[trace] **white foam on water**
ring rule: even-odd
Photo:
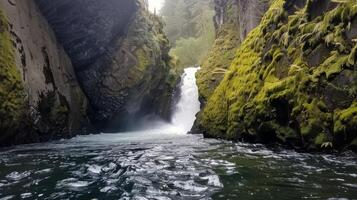
[[[219,175],[211,175],[206,177],[202,177],[202,179],[207,180],[208,180],[208,185],[214,186],[217,187],[223,187],[223,185],[220,180],[218,176]]]
[[[20,195],[22,199],[28,198],[32,197],[32,193],[23,193]]]
[[[91,173],[96,174],[100,174],[102,170],[102,167],[97,165],[91,165],[88,167],[88,171]]]
[[[25,171],[27,172],[23,172],[21,173],[14,171],[16,172],[13,172],[7,175],[6,178],[10,179],[8,180],[18,181],[25,178],[30,176],[31,174],[32,173]]]

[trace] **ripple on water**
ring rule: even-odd
[[[114,186],[107,186],[105,187],[100,189],[100,192],[105,193],[110,193],[115,191],[119,189],[118,188]]]
[[[32,197],[32,193],[23,193],[19,196],[23,199]]]
[[[65,189],[76,190],[83,189],[92,183],[88,182],[89,181],[79,181],[78,179],[74,178],[68,178],[63,180],[62,180],[57,183],[56,186],[57,189]]]
[[[10,195],[0,198],[0,200],[10,200],[15,198],[15,195]]]
[[[116,143],[100,145],[90,141],[90,136],[85,136],[87,142],[78,143],[78,139],[71,140],[72,144],[67,145],[67,142],[44,145],[43,150],[39,147],[30,146],[40,151],[31,150],[31,155],[17,157],[16,151],[6,152],[1,153],[1,162],[7,162],[0,165],[0,198],[8,198],[19,199],[23,197],[29,199],[36,199],[39,194],[46,199],[124,199],[210,199],[212,195],[216,194],[212,199],[236,199],[240,197],[244,199],[258,199],[263,196],[272,199],[279,199],[279,194],[294,199],[304,196],[325,199],[335,196],[333,192],[352,196],[356,188],[356,166],[353,157],[345,160],[328,155],[322,155],[300,154],[289,150],[277,151],[268,149],[261,145],[255,145],[204,139],[189,135],[168,140],[121,142],[116,138]],[[19,171],[18,163],[26,163],[27,171]],[[26,152],[27,148],[19,147],[22,155]],[[25,197],[30,191],[32,196]],[[30,159],[37,162],[29,162]]]
[[[21,172],[21,173],[16,171],[14,172],[9,173],[11,174],[6,175],[6,177],[8,180],[17,181],[18,181],[30,176],[31,174],[31,172],[29,171]]]
[[[39,175],[51,173],[52,171],[52,169],[48,168],[46,169],[40,170],[35,172],[35,174]]]

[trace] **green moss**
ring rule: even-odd
[[[144,87],[148,87],[152,84],[158,84],[159,79],[163,78],[166,84],[170,87],[174,87],[178,79],[179,75],[175,70],[174,67],[177,63],[175,63],[175,59],[169,56],[169,48],[170,50],[169,42],[163,31],[163,24],[160,18],[157,16],[144,9],[139,9],[130,23],[130,28],[129,26],[127,36],[121,43],[122,49],[125,55],[118,59],[114,59],[113,62],[118,62],[115,60],[123,60],[125,67],[127,71],[123,71],[123,74],[120,80],[109,79],[108,85],[114,81],[117,81],[121,87],[115,89],[120,90],[127,90],[131,88]],[[152,88],[158,87],[160,86],[153,86]],[[126,61],[124,57],[128,57]]]
[[[357,131],[357,102],[354,102],[349,108],[335,112],[334,119],[334,133],[337,134],[344,134],[342,135],[348,134],[352,138],[357,136],[356,129]]]
[[[354,63],[357,63],[357,41],[356,43],[350,54],[348,58],[348,65],[353,66]]]
[[[318,146],[316,147],[320,146],[329,141],[328,138],[325,133],[321,132],[315,139],[315,143],[314,141],[315,146]]]
[[[13,132],[19,125],[24,114],[24,97],[25,99],[23,85],[20,74],[15,64],[14,51],[10,37],[7,20],[0,9],[0,133],[1,131],[0,140]]]
[[[311,10],[308,5],[300,9],[296,8],[294,0],[275,0],[257,28],[253,30],[239,48],[235,57],[222,81],[209,99],[205,108],[198,119],[199,126],[204,128],[206,135],[238,139],[254,136],[259,139],[264,140],[276,138],[277,141],[286,142],[290,138],[306,146],[324,147],[337,142],[338,138],[334,137],[335,133],[344,132],[344,144],[349,143],[353,138],[357,122],[355,117],[354,104],[348,109],[332,102],[327,96],[333,95],[328,89],[331,85],[338,88],[339,81],[334,78],[356,66],[355,51],[355,46],[344,36],[344,32],[351,26],[351,22],[356,16],[355,5],[352,0],[340,3],[333,9],[323,11],[320,16],[311,17]],[[346,103],[355,101],[353,94],[345,97]],[[353,88],[353,84],[344,87]],[[297,9],[294,13],[290,12],[293,9]],[[340,145],[333,145],[336,149]]]
[[[150,64],[150,60],[148,54],[143,50],[145,49],[139,49],[135,52],[137,59],[137,67],[141,72],[145,71],[145,70]]]
[[[245,35],[244,30],[239,30],[245,26],[239,22],[240,15],[237,11],[237,6],[236,2],[232,0],[224,1],[224,23],[219,25],[220,26],[216,32],[216,39],[212,48],[207,58],[201,64],[201,70],[196,74],[198,89],[199,87],[200,100],[204,105],[222,80],[225,75],[232,75],[228,69],[235,58],[238,49],[242,42],[242,35]],[[261,4],[265,4],[267,2],[260,2]]]
[[[352,145],[355,149],[357,146],[357,138],[355,138],[350,144],[351,147]]]
[[[234,23],[228,23],[223,25],[217,34],[216,39],[210,52],[207,58],[201,65],[201,70],[197,73],[196,77],[200,95],[206,102],[225,75],[225,71],[219,71],[216,69],[227,69],[230,65],[234,58],[239,45],[241,43],[239,34],[237,31],[238,25]]]

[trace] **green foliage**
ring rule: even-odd
[[[161,11],[161,14],[165,23],[165,27],[164,30],[168,37],[170,42],[173,46],[170,55],[179,59],[177,72],[186,67],[198,64],[204,59],[212,45],[215,37],[215,30],[213,20],[214,12],[210,5],[210,1],[204,0],[193,1],[189,0],[166,0],[164,6]]]
[[[170,54],[174,55],[174,56],[178,57],[180,66],[184,67],[191,66],[198,64],[199,64],[199,62],[205,58],[211,46],[211,43],[207,42],[207,41],[211,40],[212,36],[210,36],[204,35],[204,36],[196,38],[192,37],[186,39],[182,38],[176,41],[176,47],[171,50]],[[209,39],[205,38],[207,37],[211,37]]]
[[[341,137],[346,140],[346,139],[350,139],[357,138],[357,102],[354,102],[349,108],[342,110],[338,110],[338,111],[334,113],[334,132],[336,135]]]
[[[206,107],[198,120],[198,126],[203,128],[206,135],[232,139],[241,139],[264,142],[275,141],[297,145],[302,145],[308,148],[340,148],[354,140],[357,132],[356,109],[356,96],[353,88],[356,86],[356,61],[355,44],[345,36],[346,32],[357,28],[351,22],[357,18],[356,6],[353,0],[344,1],[333,7],[326,6],[320,16],[315,16],[317,11],[312,9],[319,1],[312,0],[308,1],[305,7],[299,8],[294,0],[275,0],[258,27],[251,32],[238,50],[237,54],[223,80],[208,101]]]

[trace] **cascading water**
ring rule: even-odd
[[[192,127],[196,117],[195,115],[200,111],[200,105],[198,93],[198,88],[196,84],[196,80],[195,75],[199,68],[195,68],[191,67],[192,68],[186,68],[182,77],[180,93],[180,97],[175,110],[172,120],[173,125],[184,133],[187,133]]]
[[[196,80],[195,76],[196,72],[201,68],[197,67],[191,67],[185,69],[181,77],[181,80],[179,92],[179,97],[176,105],[174,105],[174,111],[172,117],[172,122],[170,123],[154,117],[152,116],[147,116],[137,121],[129,132],[121,133],[121,135],[125,134],[136,135],[136,136],[141,135],[140,137],[146,138],[155,136],[160,137],[164,135],[180,135],[188,133],[191,129],[193,125],[196,118],[196,114],[200,111],[200,104],[199,99],[198,88],[196,84]]]

